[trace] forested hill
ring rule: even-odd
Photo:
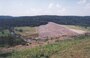
[[[45,24],[49,22],[53,22],[61,24],[72,25],[77,25],[86,26],[90,26],[90,16],[52,16],[48,15],[50,16],[46,15],[44,16],[24,16],[18,17],[4,16],[0,16],[0,27],[9,27],[22,26],[36,26]]]

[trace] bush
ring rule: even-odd
[[[0,38],[0,46],[13,46],[23,44],[27,43],[22,39],[20,38],[15,38],[12,36],[3,36],[1,37]]]

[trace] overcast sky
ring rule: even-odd
[[[41,15],[61,15],[59,16],[63,15],[62,16],[66,15],[70,15],[83,16],[90,16],[90,0],[0,0],[0,15],[4,15],[17,16],[26,16]]]

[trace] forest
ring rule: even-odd
[[[21,26],[37,26],[47,24],[49,22],[54,22],[59,24],[70,25],[75,25],[86,26],[84,27],[90,26],[90,16],[60,16],[48,15],[44,15],[42,16],[23,16],[19,17],[5,16],[0,16],[0,27],[7,28]]]

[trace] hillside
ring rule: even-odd
[[[73,25],[86,26],[84,27],[90,26],[90,16],[56,16],[48,15],[44,15],[42,16],[26,16],[16,17],[4,16],[0,16],[0,27],[8,28],[12,27],[21,26],[35,26],[44,25],[48,23],[49,22],[54,22],[60,24],[69,25]]]
[[[90,55],[90,36],[79,36],[81,37],[76,37],[68,40],[58,41],[54,42],[56,43],[46,45],[44,46],[35,47],[30,49],[30,48],[25,49],[17,51],[17,49],[9,52],[5,53],[0,52],[0,57],[9,58],[89,58],[90,57],[89,53]]]

